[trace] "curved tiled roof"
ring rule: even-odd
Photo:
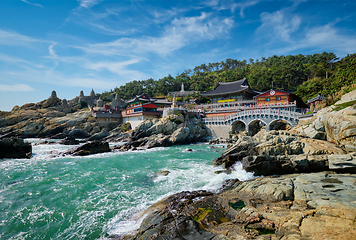
[[[213,96],[227,94],[237,93],[250,88],[246,79],[246,78],[240,80],[232,82],[219,83],[213,90],[210,90],[200,94],[204,96]]]
[[[309,104],[319,100],[322,101],[328,98],[324,96],[319,95],[321,94],[319,92],[318,96],[311,99],[307,101],[307,104]]]

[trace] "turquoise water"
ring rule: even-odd
[[[138,213],[157,201],[169,195],[180,191],[201,189],[214,190],[221,186],[222,181],[231,178],[247,179],[253,177],[241,169],[239,165],[235,166],[236,171],[229,175],[225,174],[213,174],[218,168],[213,167],[210,163],[215,157],[220,156],[224,149],[220,145],[213,149],[206,144],[200,144],[185,146],[178,146],[131,152],[121,152],[100,154],[83,157],[67,157],[51,158],[51,151],[64,151],[72,147],[57,144],[33,146],[34,158],[7,160],[0,162],[0,239],[105,239],[114,234],[121,235],[132,231],[139,227],[141,220]],[[156,173],[165,170],[171,171],[167,176],[157,175]],[[185,150],[190,147],[194,152]],[[40,141],[31,138],[31,142]]]

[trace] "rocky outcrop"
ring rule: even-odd
[[[197,115],[194,113],[190,113],[186,111],[181,111],[176,114],[169,115],[159,120],[145,120],[132,132],[130,141],[122,146],[117,147],[117,149],[123,151],[140,148],[149,148],[163,146],[168,146],[180,144],[187,144],[200,141],[205,141],[208,135],[208,132]]]
[[[289,173],[313,172],[329,170],[329,164],[328,155],[340,155],[347,154],[345,150],[333,143],[322,140],[306,138],[284,131],[269,131],[271,132],[260,133],[254,136],[244,136],[234,143],[229,145],[226,151],[219,157],[213,160],[212,164],[217,166],[220,165],[227,169],[231,168],[236,162],[241,162],[244,170],[253,172],[257,175],[290,174]],[[351,167],[346,169],[351,171]]]
[[[222,239],[226,240],[239,239],[347,239],[353,239],[356,233],[356,198],[355,175],[349,174],[338,174],[323,172],[322,173],[296,174],[277,177],[262,177],[242,182],[237,180],[230,180],[224,183],[224,189],[215,194],[206,191],[184,192],[173,195],[153,205],[146,211],[141,214],[145,217],[140,227],[133,236],[126,236],[125,239]]]
[[[103,136],[103,133],[110,131],[117,126],[108,125],[106,126],[99,126],[99,124],[87,109],[81,109],[77,107],[78,101],[68,101],[65,99],[62,100],[58,98],[54,90],[49,98],[40,102],[26,104],[20,107],[16,105],[11,112],[0,112],[0,134],[10,134],[8,135],[24,138],[32,138],[36,137],[41,138],[55,138],[62,139],[67,137],[88,138],[97,133],[102,132],[102,135],[97,135],[91,140],[103,138],[107,137],[109,135]],[[97,96],[94,96],[89,99],[95,98]]]
[[[320,110],[310,121],[310,124],[299,126],[297,128],[291,129],[293,133],[304,136],[310,138],[326,140],[341,146],[345,146],[347,145],[356,147],[356,142],[353,140],[356,135],[356,107],[354,106],[347,107],[338,111],[334,111],[336,108],[336,106],[332,106]]]
[[[0,118],[0,134],[7,134],[24,138],[30,138],[34,137],[43,138],[55,138],[62,139],[66,137],[87,138],[103,130],[104,131],[111,130],[111,128],[106,128],[106,126],[99,126],[96,120],[91,115],[90,111],[86,110],[81,110],[74,113],[67,113],[54,110],[49,108],[47,109],[28,110],[20,109],[14,111],[2,118]]]
[[[0,139],[0,159],[9,158],[30,158],[32,155],[32,148],[31,143],[25,142],[21,138],[11,137],[3,137],[1,138]]]
[[[62,155],[82,156],[84,156],[92,154],[96,154],[101,153],[110,152],[111,150],[108,143],[107,142],[93,141],[94,142],[90,142],[83,145],[69,150]]]

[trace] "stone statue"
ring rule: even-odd
[[[186,91],[184,89],[184,83],[182,83],[181,88],[181,92],[182,92]]]
[[[100,97],[97,102],[97,107],[103,107],[104,105],[104,103],[102,99]]]
[[[177,107],[177,103],[176,96],[174,95],[172,103],[172,106],[170,107],[174,108]]]

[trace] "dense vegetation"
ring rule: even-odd
[[[231,59],[227,59],[221,62],[204,64],[195,67],[193,70],[189,69],[180,74],[175,77],[169,75],[158,80],[150,79],[141,81],[135,80],[113,90],[118,94],[120,98],[129,99],[139,94],[144,93],[156,97],[165,96],[170,92],[179,91],[183,82],[186,90],[192,90],[200,92],[210,90],[220,82],[229,82],[238,80],[246,77],[251,87],[258,91],[266,91],[272,88],[272,84],[274,89],[283,89],[287,91],[295,92],[305,101],[317,95],[319,92],[325,95],[330,95],[341,89],[344,85],[351,86],[356,82],[356,54],[349,55],[339,61],[337,57],[334,53],[323,52],[322,54],[302,55],[274,56],[255,60],[251,59],[242,61]],[[111,93],[107,92],[102,95],[103,99]],[[352,90],[350,86],[349,89],[344,91]]]
[[[310,79],[302,83],[297,89],[296,94],[300,96],[305,100],[309,99],[315,96],[319,93],[326,96],[330,97],[330,103],[337,101],[340,97],[342,95],[355,89],[356,89],[356,54],[352,54],[347,56],[339,61],[334,63],[334,65],[330,72],[331,76],[327,78],[317,77]]]

